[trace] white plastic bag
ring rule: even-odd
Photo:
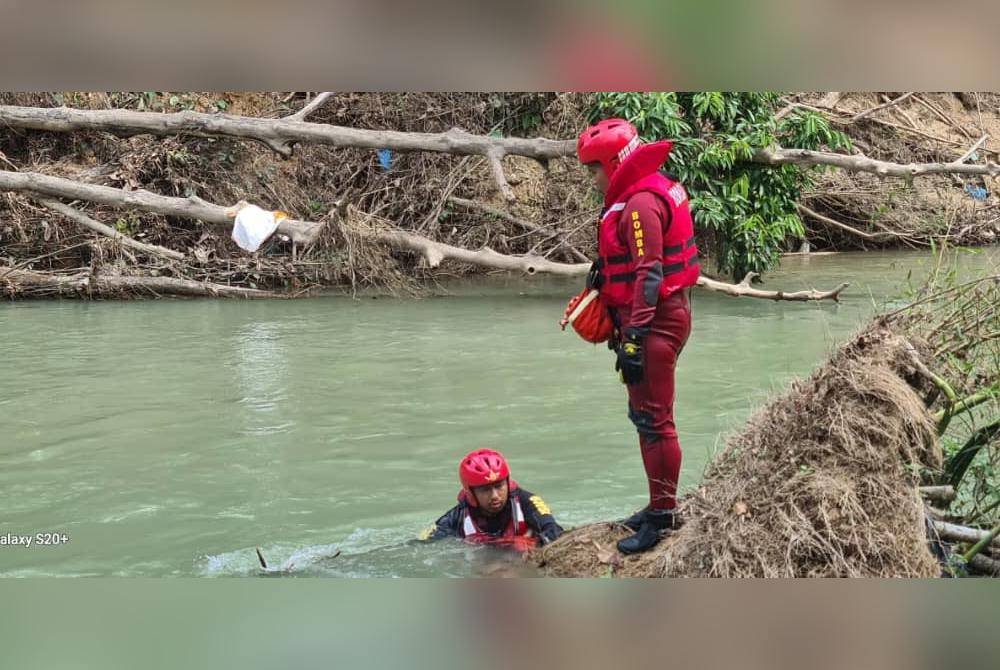
[[[249,252],[255,252],[275,231],[282,219],[287,218],[283,212],[276,212],[264,210],[256,205],[247,205],[240,208],[236,214],[231,238],[243,249]]]

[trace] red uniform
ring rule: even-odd
[[[691,331],[691,314],[687,288],[695,284],[699,275],[697,254],[687,196],[682,186],[661,175],[658,170],[670,153],[669,141],[637,146],[622,161],[611,177],[599,232],[600,297],[613,313],[621,337],[630,332],[640,333],[643,353],[643,376],[639,383],[627,386],[629,399],[629,417],[636,426],[649,487],[651,510],[668,510],[674,507],[681,462],[681,452],[673,416],[675,365]]]

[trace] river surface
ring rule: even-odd
[[[498,556],[451,540],[424,546],[411,540],[455,502],[458,459],[470,449],[489,445],[505,452],[521,485],[544,498],[564,526],[623,516],[644,504],[645,484],[635,433],[626,415],[625,393],[612,370],[612,354],[559,330],[556,322],[581,280],[505,278],[457,284],[429,299],[328,297],[293,301],[26,302],[0,305],[4,350],[0,391],[0,536],[57,533],[68,539],[59,545],[0,546],[0,575],[228,576],[257,574],[256,546],[273,566],[291,565],[292,575],[365,576],[454,576],[496,573]],[[910,274],[921,276],[932,262],[922,253],[894,252],[786,258],[764,288],[831,288],[841,281],[853,282],[839,304],[773,302],[694,292],[694,328],[678,368],[677,422],[684,454],[681,490],[696,486],[712,453],[767,395],[810,370],[882,305],[900,300]],[[962,257],[966,271],[997,264],[994,250]],[[518,570],[514,561],[498,569]]]

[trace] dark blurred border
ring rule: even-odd
[[[967,0],[864,3],[859,0],[759,0],[755,2],[628,0],[624,2],[508,0],[504,2],[387,2],[383,0],[292,1],[136,2],[105,0],[56,3],[39,0],[0,0],[0,87],[9,90],[219,90],[631,90],[636,89],[933,90],[987,90],[999,83],[1000,40],[995,39],[1000,4]]]
[[[1000,610],[1000,583],[990,580],[888,581],[863,580],[737,581],[385,580],[343,581],[287,578],[283,579],[148,579],[8,580],[0,583],[0,666],[14,668],[289,668],[293,667],[452,668],[566,667],[581,670],[644,666],[783,669],[993,667],[1000,645],[996,624]]]

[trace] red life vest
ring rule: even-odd
[[[639,146],[626,158],[612,176],[605,198],[605,208],[599,225],[598,242],[601,299],[607,307],[620,308],[629,305],[633,301],[636,263],[632,256],[627,242],[621,239],[618,232],[619,221],[629,199],[637,193],[648,192],[655,194],[668,206],[669,221],[664,222],[665,230],[663,238],[662,263],[663,278],[659,290],[660,300],[679,290],[695,285],[700,275],[692,221],[686,192],[682,185],[672,181],[657,170],[667,158],[672,147],[671,142],[658,142]]]
[[[476,544],[488,544],[508,547],[521,551],[528,551],[536,545],[537,539],[527,525],[523,511],[517,496],[511,491],[510,499],[511,509],[510,519],[502,534],[498,535],[492,535],[482,530],[476,522],[468,505],[464,506],[462,520],[462,534],[465,541]]]

